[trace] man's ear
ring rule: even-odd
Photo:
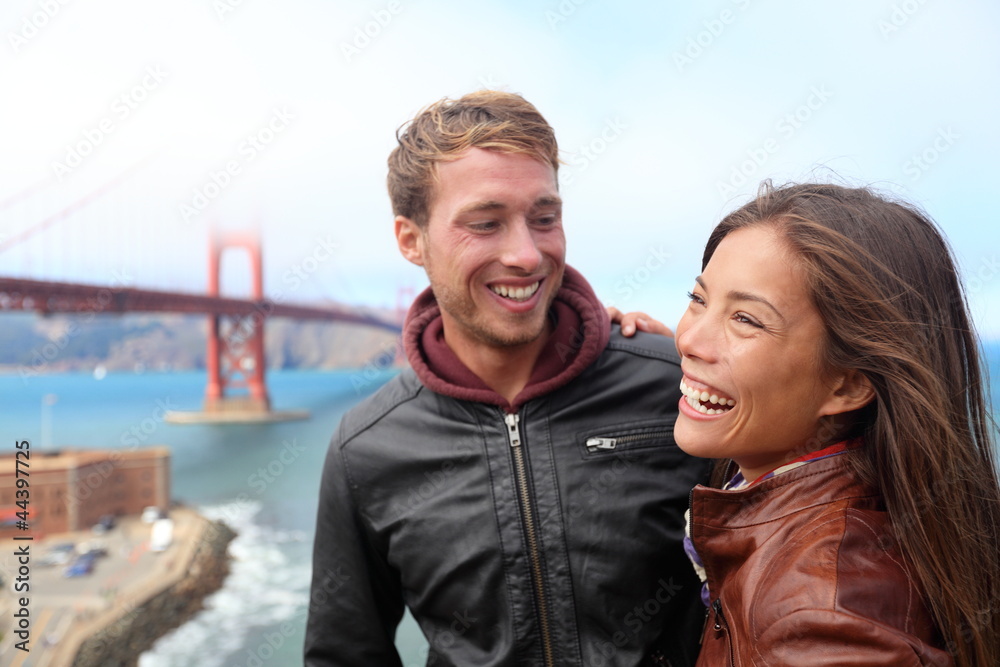
[[[404,258],[416,265],[424,266],[424,232],[412,219],[399,215],[394,219],[395,233],[399,249]]]
[[[850,412],[861,408],[871,403],[875,396],[875,391],[869,379],[863,374],[856,370],[848,370],[837,375],[831,392],[821,411],[820,416],[827,416]]]

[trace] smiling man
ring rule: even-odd
[[[429,641],[428,665],[692,665],[703,616],[697,582],[682,550],[683,515],[692,485],[704,479],[707,464],[678,450],[672,436],[679,394],[679,360],[671,338],[642,334],[627,340],[614,328],[584,277],[566,265],[561,200],[557,184],[558,150],[553,131],[536,109],[518,95],[484,91],[430,105],[398,134],[399,145],[390,156],[388,184],[395,216],[395,233],[402,256],[425,269],[431,285],[412,305],[403,332],[410,367],[344,417],[329,447],[319,502],[311,600],[305,652],[307,666],[402,665],[392,640],[406,605]]]

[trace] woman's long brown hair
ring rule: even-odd
[[[895,537],[922,586],[946,648],[961,666],[1000,666],[1000,497],[990,417],[978,344],[951,251],[934,222],[913,207],[884,197],[869,189],[805,183],[776,187],[765,181],[757,198],[725,218],[713,231],[703,256],[703,269],[723,238],[736,229],[757,225],[773,225],[784,237],[806,272],[812,297],[826,325],[826,362],[831,369],[854,369],[864,374],[875,389],[875,400],[859,414],[866,444],[854,457],[860,477],[883,494]]]

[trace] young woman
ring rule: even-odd
[[[684,377],[675,437],[679,447],[694,455],[725,460],[716,488],[695,487],[689,519],[690,553],[706,583],[703,596],[708,608],[699,665],[1000,665],[1000,491],[976,340],[949,248],[934,224],[912,207],[887,200],[868,190],[809,184],[775,188],[765,183],[758,198],[725,218],[710,235],[689,307],[676,330]]]

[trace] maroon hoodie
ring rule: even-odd
[[[583,276],[572,267],[566,266],[563,281],[552,304],[549,315],[554,325],[552,332],[538,359],[527,384],[511,403],[488,386],[459,360],[445,342],[440,309],[430,288],[421,293],[410,308],[404,326],[403,338],[408,360],[423,385],[437,393],[459,399],[497,405],[509,412],[514,412],[527,401],[551,392],[568,383],[598,358],[607,345],[610,334],[610,324],[606,311]]]

